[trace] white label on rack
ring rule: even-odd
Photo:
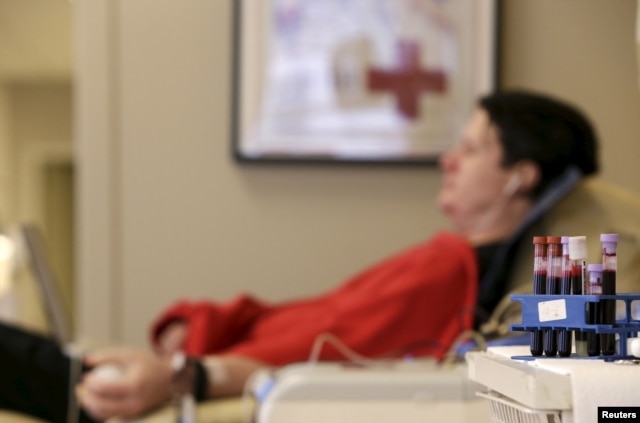
[[[565,299],[557,299],[559,300],[544,301],[538,304],[539,321],[544,322],[558,320],[562,320],[567,318],[566,303]]]

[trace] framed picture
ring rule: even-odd
[[[234,0],[234,28],[233,153],[239,161],[261,161],[435,163],[439,155],[456,141],[479,96],[493,89],[496,83],[498,0]]]

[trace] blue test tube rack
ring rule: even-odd
[[[548,295],[512,294],[511,300],[520,302],[522,307],[522,319],[521,324],[511,324],[511,331],[556,330],[572,330],[591,331],[599,334],[608,333],[619,334],[619,344],[614,355],[587,357],[576,357],[574,353],[569,358],[602,359],[606,361],[612,361],[626,359],[639,359],[627,354],[627,339],[637,337],[640,330],[640,320],[632,317],[632,306],[635,301],[640,301],[640,294],[590,295]],[[625,316],[621,319],[617,319],[614,325],[586,323],[586,311],[588,303],[596,303],[608,299],[625,302]],[[526,360],[545,358],[545,356],[518,356],[513,358]]]

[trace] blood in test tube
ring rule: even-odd
[[[602,281],[602,295],[616,295],[617,254],[618,234],[601,234],[600,239],[602,246],[602,264],[603,268]],[[616,321],[616,299],[605,299],[600,302],[601,306],[600,311],[600,323],[610,325],[615,325]],[[603,333],[600,338],[602,355],[612,355],[616,353],[615,340],[615,334],[611,333]]]
[[[562,269],[561,271],[562,275],[560,287],[560,295],[572,295],[572,284],[573,280],[572,267],[569,252],[569,237],[563,236],[561,240],[562,250]],[[572,341],[573,333],[571,330],[563,329],[558,331],[558,354],[562,357],[567,357],[571,355],[572,349]]]
[[[599,264],[588,264],[588,271],[589,277],[588,292],[589,295],[602,295],[602,264],[598,263]],[[587,334],[587,352],[589,356],[599,356],[601,351],[600,342],[600,335],[590,330]],[[600,303],[592,302],[587,305],[587,324],[600,324]]]
[[[547,261],[546,292],[547,295],[559,295],[560,291],[562,276],[562,264],[563,260],[561,238],[560,236],[548,236],[546,240],[547,242]],[[558,346],[557,342],[558,330],[549,329],[544,332],[543,348],[545,356],[556,356],[558,351]]]
[[[533,294],[545,294],[546,288],[547,258],[547,251],[546,236],[533,236],[534,252],[533,279]],[[543,330],[532,330],[531,332],[530,351],[533,356],[541,356],[543,352]]]

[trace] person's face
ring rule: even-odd
[[[505,200],[504,190],[511,175],[509,170],[501,166],[503,155],[503,150],[499,141],[496,127],[492,125],[486,112],[478,107],[471,117],[458,144],[442,155],[440,161],[440,166],[443,172],[443,178],[440,192],[437,199],[439,207],[452,222],[456,228],[464,232],[468,232],[473,230],[474,225],[479,225],[483,218],[491,213],[495,208],[496,201],[501,202]]]

